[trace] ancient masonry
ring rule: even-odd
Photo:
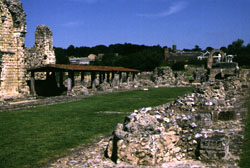
[[[243,143],[245,121],[247,113],[247,102],[249,95],[247,91],[250,87],[250,70],[243,69],[239,72],[239,76],[231,76],[224,80],[218,80],[201,83],[195,87],[193,93],[180,97],[169,103],[155,107],[148,107],[136,110],[126,117],[123,123],[117,125],[111,137],[103,137],[95,143],[87,147],[81,147],[70,150],[76,152],[66,156],[47,166],[47,167],[54,168],[66,167],[70,168],[87,167],[142,168],[195,168],[215,168],[219,167],[228,168],[238,168],[238,163],[240,156]],[[164,76],[154,76],[156,84],[164,84],[163,79],[169,79]],[[154,74],[161,74],[163,70],[171,73],[171,69],[167,68],[156,68]],[[178,85],[178,82],[172,82]]]
[[[44,64],[51,64],[55,63],[55,57],[53,49],[53,45],[52,36],[51,30],[46,26],[38,26],[36,33],[36,41],[34,47],[31,49],[26,49],[24,41],[26,32],[26,15],[19,0],[0,0],[0,40],[0,100],[5,99],[23,97],[29,95],[29,88],[26,82],[27,68],[33,66],[38,66]]]
[[[52,33],[51,29],[47,26],[43,25],[39,25],[36,30],[35,35],[35,43],[33,47],[34,48],[29,49],[27,54],[28,56],[27,61],[28,59],[28,66],[31,67],[37,67],[42,65],[51,64],[55,64],[56,60],[55,59],[55,54],[53,48],[53,42]]]

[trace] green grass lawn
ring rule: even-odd
[[[192,88],[159,88],[157,89],[151,89],[148,91],[133,91],[99,95],[85,98],[75,102],[60,104],[46,107],[42,106],[31,109],[27,109],[13,112],[6,112],[0,113],[0,168],[25,167],[31,167],[46,163],[55,156],[59,156],[61,155],[71,148],[88,143],[99,136],[112,132],[117,123],[121,123],[127,114],[114,114],[96,113],[102,111],[130,112],[141,107],[156,106],[170,101],[176,97],[191,92]]]
[[[248,115],[247,117],[245,130],[244,135],[245,136],[244,139],[243,149],[240,160],[240,164],[239,164],[241,168],[249,168],[250,166],[250,97],[248,100]]]

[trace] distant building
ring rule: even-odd
[[[91,62],[96,60],[97,56],[93,54],[91,54],[87,57],[71,57],[69,58],[70,64],[72,64],[77,65],[75,64],[80,65],[89,65],[90,63]]]
[[[172,49],[173,51],[171,52],[170,53],[168,49],[165,49],[165,61],[168,63],[187,62],[188,62],[193,59],[196,59],[203,54],[201,51],[187,51],[177,50],[177,49],[176,45],[173,45],[173,49]]]
[[[227,55],[225,52],[224,59],[223,61],[228,63],[232,63],[233,61],[233,57],[234,59],[235,55]],[[202,53],[202,55],[198,56],[197,59],[200,60],[207,60],[210,54],[210,52],[208,51],[204,52],[206,53]],[[222,57],[221,53],[216,54],[218,55],[213,55],[213,58],[215,62],[221,62]]]

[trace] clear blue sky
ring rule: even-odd
[[[37,25],[42,24],[50,26],[54,35],[54,46],[66,48],[72,44],[75,46],[85,46],[106,45],[118,43],[127,43],[151,45],[171,46],[176,43],[178,49],[187,48],[193,48],[196,44],[203,48],[210,46],[216,48],[230,44],[239,38],[244,40],[245,44],[250,43],[250,0],[21,0],[24,9],[27,15],[27,24],[28,32],[26,36],[26,47],[32,47],[34,42],[34,33]]]

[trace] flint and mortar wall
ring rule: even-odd
[[[16,97],[21,97],[29,94],[29,89],[24,78],[26,73],[25,63],[25,59],[26,55],[24,53],[24,41],[26,30],[25,14],[22,8],[22,6],[19,0],[0,0],[0,32],[1,32],[0,37],[0,50],[2,57],[1,79],[0,94],[0,99],[6,99]]]
[[[34,48],[28,49],[28,55],[27,66],[30,67],[37,67],[42,66],[48,64],[55,64],[56,62],[55,55],[53,47],[53,35],[51,30],[48,26],[42,25],[38,25],[35,34],[35,43],[33,47]]]
[[[34,67],[38,67],[43,66],[47,64],[54,64],[56,63],[55,52],[54,54],[53,43],[53,35],[51,30],[48,26],[42,25],[38,25],[35,34],[35,43],[33,47],[34,48],[28,49],[26,50],[27,58],[27,68]],[[35,79],[38,80],[42,80],[46,79],[46,73],[41,73],[36,73]],[[27,78],[28,80],[29,78],[29,74]]]
[[[40,66],[48,64],[55,64],[55,54],[53,49],[53,45],[52,32],[48,26],[40,25],[38,26],[35,34],[36,36],[34,47],[30,49],[25,48],[25,44],[24,42],[26,31],[26,15],[22,7],[20,0],[1,0],[0,4],[0,57],[1,68],[0,69],[0,100],[8,99],[13,98],[19,98],[27,96],[30,94],[29,88],[27,84],[26,80],[29,80],[29,74],[27,74],[27,68]],[[37,79],[45,79],[45,73],[37,73],[38,76]]]
[[[242,146],[243,138],[244,121],[247,111],[247,105],[246,101],[248,94],[245,90],[241,81],[244,80],[249,83],[249,73],[245,71],[240,76],[248,77],[244,79],[232,77],[225,81],[219,81],[204,83],[195,89],[193,93],[179,98],[168,104],[153,108],[149,107],[134,111],[131,115],[126,118],[124,124],[118,124],[113,133],[114,135],[110,141],[106,151],[107,156],[115,162],[125,162],[136,165],[154,166],[173,161],[194,160],[199,160],[208,164],[212,164],[218,167],[229,166],[233,167],[237,165]]]

